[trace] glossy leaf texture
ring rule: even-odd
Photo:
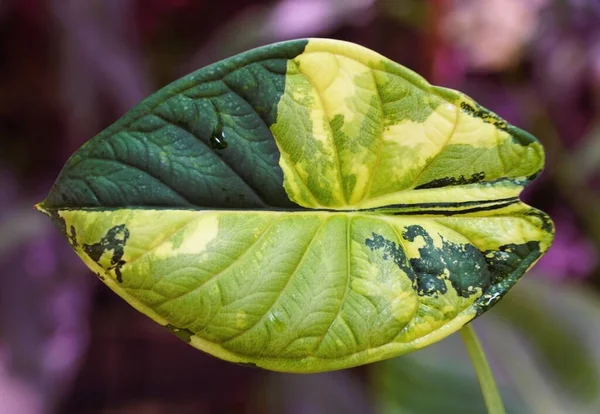
[[[46,200],[37,207],[56,221],[79,256],[108,286],[135,307],[194,346],[226,360],[280,371],[309,372],[346,368],[403,354],[423,347],[449,335],[496,303],[549,247],[554,229],[548,216],[518,201],[523,187],[542,171],[544,156],[542,147],[530,134],[512,126],[459,92],[432,86],[420,76],[374,52],[354,44],[334,40],[310,39],[284,42],[255,49],[204,68],[185,77],[154,94],[86,144],[69,159]]]

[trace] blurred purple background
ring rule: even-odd
[[[578,283],[596,291],[600,285],[600,0],[226,0],[0,0],[0,294],[0,413],[318,413],[322,412],[369,413],[379,410],[373,402],[370,367],[308,377],[267,373],[219,361],[187,346],[116,297],[86,269],[48,220],[32,210],[33,204],[43,199],[69,154],[143,98],[169,82],[204,65],[259,45],[297,37],[328,37],[355,42],[375,50],[425,76],[432,83],[462,90],[512,123],[535,134],[547,148],[547,172],[524,194],[527,202],[551,214],[556,224],[556,242],[529,277],[551,280],[555,283]]]

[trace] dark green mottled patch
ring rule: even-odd
[[[74,247],[72,248],[76,248],[79,246],[77,241],[76,230],[74,226],[72,224],[70,227],[70,233],[68,236],[69,243]]]
[[[408,260],[403,249],[394,242],[386,239],[382,236],[372,232],[373,239],[366,239],[365,243],[372,251],[377,250],[382,250],[383,254],[382,258],[385,260],[391,259],[413,282],[413,286],[418,295],[423,296],[434,296],[447,293],[447,287],[445,282],[446,276],[442,275],[447,266],[438,251],[433,252],[427,247],[420,249],[421,258]],[[475,292],[462,284],[457,284],[456,289],[461,291],[462,295],[466,297]],[[427,242],[428,241],[432,247],[432,241],[428,234],[425,233]],[[416,231],[416,229],[411,229],[410,234]],[[478,251],[476,253],[480,255]]]
[[[281,117],[280,122],[275,123],[271,128],[273,132],[277,137],[277,144],[287,156],[292,164],[304,164],[310,171],[307,177],[306,184],[313,196],[323,205],[330,205],[334,197],[331,183],[327,178],[331,172],[339,168],[334,158],[326,155],[327,151],[321,141],[313,138],[313,121],[311,117],[312,108],[321,105],[320,101],[316,100],[313,95],[314,87],[311,83],[309,78],[304,75],[300,69],[299,62],[291,61],[286,73],[286,83],[290,84],[294,94],[283,97],[285,104],[278,107],[278,113]],[[328,128],[329,124],[323,118],[321,121],[323,128]]]
[[[420,257],[408,260],[403,249],[394,242],[372,232],[372,238],[365,239],[365,244],[371,251],[382,250],[384,260],[392,260],[413,281],[416,292],[421,296],[434,296],[447,293],[446,279],[450,280],[451,284],[460,296],[467,298],[477,293],[476,288],[481,288],[484,292],[490,285],[490,273],[480,251],[474,246],[470,244],[460,245],[442,239],[443,246],[440,250],[434,246],[432,237],[420,226],[415,225],[407,227],[404,236],[409,242],[414,242],[417,237],[421,236],[427,245],[419,249]]]
[[[542,229],[549,234],[553,234],[555,230],[554,225],[550,217],[545,213],[539,210],[534,209],[530,209],[525,212],[525,216],[534,218],[540,221]]]
[[[103,255],[107,251],[112,251],[112,256],[110,262],[112,266],[106,270],[114,270],[119,283],[123,283],[121,269],[125,262],[122,258],[124,253],[124,248],[128,239],[130,234],[129,231],[124,224],[122,224],[111,228],[99,242],[92,244],[84,244],[83,247],[84,252],[93,260],[98,263]]]
[[[461,176],[457,177],[445,177],[433,180],[415,187],[414,190],[422,189],[439,188],[449,186],[453,186],[471,184],[480,182],[485,179],[485,173],[483,172],[473,173],[470,177]]]
[[[495,114],[478,105],[473,106],[463,101],[460,105],[461,110],[466,113],[474,117],[481,119],[483,122],[488,123],[493,125],[500,130],[508,131],[508,123],[500,118]]]
[[[446,285],[444,280],[448,279],[459,296],[467,298],[476,293],[479,287],[484,293],[490,286],[491,276],[481,252],[473,245],[469,243],[463,244],[458,244],[442,239],[442,248],[437,248],[432,238],[423,227],[416,225],[406,227],[403,237],[410,242],[414,242],[417,237],[421,237],[426,245],[419,249],[420,257],[410,259],[410,263],[418,277],[417,282],[418,294],[423,295],[434,295],[438,293],[446,294]]]
[[[380,235],[373,232],[372,237],[365,240],[365,245],[372,251],[381,250],[383,254],[383,260],[387,260],[391,259],[398,267],[401,270],[407,274],[410,279],[414,282],[418,277],[409,265],[405,252],[399,245],[392,241],[387,239]]]
[[[413,208],[413,210],[409,210],[393,211],[392,214],[405,216],[412,215],[422,215],[426,214],[431,215],[437,215],[448,216],[471,213],[485,211],[491,211],[510,206],[519,202],[519,200],[515,198],[509,198],[508,201],[486,204],[482,202],[477,202],[471,205],[480,205],[476,207],[458,209],[461,203],[449,203],[449,205],[454,204],[455,209],[427,209],[427,205],[435,205],[435,203],[428,203],[421,205],[416,205],[408,206],[408,208]],[[384,207],[384,209],[393,209],[394,205],[389,207]],[[464,205],[470,204],[468,202],[463,204]],[[437,203],[441,205],[445,203]],[[378,209],[372,209],[375,211]]]
[[[539,241],[530,241],[523,244],[509,244],[500,246],[498,250],[491,250],[483,253],[489,268],[493,284],[486,294],[477,300],[475,304],[478,316],[482,314],[496,304],[520,278],[535,261],[541,256],[540,245]]]
[[[45,213],[58,228],[61,233],[68,239],[66,240],[70,240],[69,233],[68,233],[65,219],[59,215],[58,210],[54,209],[48,209],[43,211],[45,212]]]
[[[539,242],[535,241],[531,241],[524,244],[509,244],[500,246],[498,250],[490,250],[483,252],[486,261],[491,274],[491,280],[492,284],[496,284],[502,281],[516,270],[521,262],[529,256],[533,251],[539,251]]]
[[[403,235],[407,241],[414,242],[417,237],[422,237],[426,245],[419,249],[420,257],[407,260],[406,254],[400,246],[378,234],[372,232],[372,238],[365,239],[365,244],[371,251],[382,250],[384,260],[391,260],[408,275],[415,285],[415,289],[420,296],[436,296],[447,292],[447,286],[444,281],[448,279],[458,295],[467,298],[476,293],[478,287],[485,293],[476,303],[478,315],[483,313],[497,302],[517,281],[541,254],[539,241],[532,241],[522,244],[506,244],[497,249],[481,252],[472,244],[458,244],[442,239],[442,248],[435,247],[433,240],[423,227],[416,225],[407,227]]]
[[[330,122],[330,124],[334,142],[338,151],[342,154],[348,152],[356,153],[360,151],[361,147],[343,132],[344,122],[344,116],[338,113]],[[348,177],[344,170],[342,173],[342,189],[346,200],[348,199],[354,188],[356,183],[356,176],[354,175]]]
[[[463,101],[460,105],[462,111],[474,117],[481,119],[483,122],[491,124],[500,130],[507,132],[511,137],[513,142],[523,146],[527,146],[538,141],[532,135],[516,127],[512,126],[492,112],[478,105],[473,106]]]
[[[171,237],[171,241],[173,249],[177,249],[181,247],[181,246],[185,240],[185,232],[181,230],[179,231],[178,231]]]
[[[195,334],[194,333],[188,329],[184,328],[180,328],[175,326],[171,324],[167,324],[165,327],[168,329],[175,335],[180,339],[188,343],[192,342],[191,341],[191,336]]]
[[[384,115],[384,126],[395,125],[403,121],[409,120],[414,122],[421,123],[428,119],[432,112],[446,100],[435,94],[427,92],[431,87],[422,77],[415,73],[407,70],[401,67],[395,62],[384,59],[380,62],[381,70],[374,71],[375,80],[379,87],[378,88]]]
[[[538,143],[537,139],[532,135],[526,131],[511,125],[509,124],[508,131],[512,138],[513,142],[517,143],[523,146],[527,146],[533,143]]]

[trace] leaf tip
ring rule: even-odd
[[[50,212],[44,207],[43,202],[39,202],[41,203],[38,203],[33,206],[35,210],[36,210],[49,217],[51,216]]]

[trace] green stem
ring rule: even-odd
[[[484,351],[472,325],[468,324],[463,327],[460,332],[470,358],[478,378],[487,409],[489,414],[505,414],[505,409],[491,370],[487,361]]]

